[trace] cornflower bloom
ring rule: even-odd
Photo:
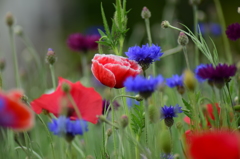
[[[161,52],[161,48],[159,46],[152,44],[150,47],[149,44],[145,44],[147,45],[142,45],[142,47],[136,46],[130,47],[128,50],[128,52],[125,52],[126,56],[131,60],[133,60],[137,61],[140,66],[141,64],[141,66],[144,71],[148,68],[151,63],[157,61],[155,60],[160,60],[160,57],[164,54]]]
[[[200,30],[202,35],[206,35],[210,34],[216,36],[217,36],[221,35],[222,31],[222,29],[220,25],[216,23],[199,23],[198,26],[199,24],[199,28]]]
[[[183,84],[183,76],[175,75],[174,74],[171,78],[167,78],[166,81],[166,85],[170,87],[171,88],[177,87],[177,89],[180,94],[184,94],[185,90]]]
[[[146,99],[146,98],[150,97],[152,93],[156,90],[158,85],[161,85],[162,79],[163,78],[160,74],[159,76],[155,78],[151,77],[147,78],[138,75],[134,78],[135,77],[131,77],[127,78],[125,82],[124,81],[124,86],[125,86],[127,91],[138,93],[144,98]]]
[[[227,27],[226,34],[229,39],[235,41],[239,39],[240,37],[240,24],[238,23],[234,23],[232,24]]]
[[[198,69],[197,70],[196,75],[200,78],[204,80],[209,80],[207,81],[211,84],[213,83],[217,88],[221,89],[225,83],[230,81],[230,77],[235,75],[236,71],[237,71],[237,67],[235,65],[219,64],[215,67],[211,64],[206,64],[206,65],[201,67]]]
[[[166,153],[162,154],[160,159],[174,159],[174,155],[170,154],[164,154]]]
[[[183,111],[182,112],[182,107],[179,107],[178,103],[176,106],[172,106],[170,105],[169,107],[165,105],[164,104],[164,108],[163,106],[160,111],[161,117],[161,119],[164,119],[164,121],[166,125],[166,126],[171,127],[173,125],[174,121],[173,117],[177,117],[177,113],[182,113]]]
[[[72,140],[75,136],[76,135],[83,135],[84,132],[88,131],[88,126],[86,121],[81,119],[71,120],[74,118],[68,118],[64,116],[59,116],[59,118],[55,119],[53,119],[51,123],[48,124],[50,131],[53,132],[54,135],[62,136],[66,137],[67,141],[72,141]]]

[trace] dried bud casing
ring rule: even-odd
[[[127,115],[122,115],[120,119],[120,124],[122,128],[124,128],[128,125],[129,121],[129,120]]]
[[[194,91],[196,87],[197,83],[196,79],[193,72],[190,70],[188,69],[184,71],[184,83],[187,89],[191,90],[189,91]]]
[[[12,13],[8,12],[5,17],[6,24],[10,27],[13,25],[14,21],[14,19]]]
[[[143,7],[141,14],[142,18],[145,19],[149,19],[151,17],[151,13],[147,7]]]
[[[164,20],[161,24],[162,28],[167,28],[171,25],[170,24],[169,22],[165,20],[165,22]]]
[[[46,57],[46,62],[50,64],[51,65],[53,65],[56,61],[56,56],[54,51],[50,48],[49,47]]]
[[[184,32],[180,32],[178,37],[178,41],[177,39],[179,45],[184,46],[186,46],[188,44],[189,40],[187,36]]]

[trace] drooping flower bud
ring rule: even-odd
[[[46,57],[46,62],[50,64],[51,65],[53,65],[56,61],[56,56],[54,51],[50,48],[49,47]]]
[[[178,44],[182,46],[186,46],[188,44],[189,40],[187,36],[184,32],[180,32],[178,38]]]
[[[192,71],[188,69],[184,71],[184,83],[187,89],[191,90],[189,91],[194,91],[196,87],[197,82],[195,77]]]
[[[161,24],[162,28],[167,28],[171,25],[170,24],[169,22],[165,20],[164,22],[163,20]]]
[[[6,24],[10,27],[13,25],[14,21],[14,20],[13,16],[11,12],[8,12],[5,17]]]
[[[129,121],[129,120],[127,115],[122,115],[120,119],[120,124],[122,128],[124,128],[128,125]]]
[[[151,17],[151,13],[147,7],[143,7],[141,14],[142,18],[145,19],[149,19]]]

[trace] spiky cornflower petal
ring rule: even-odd
[[[238,23],[234,23],[228,26],[226,31],[227,37],[231,40],[235,41],[239,39],[240,37],[240,24]]]
[[[71,119],[64,117],[66,116],[60,116],[59,118],[55,119],[54,118],[50,124],[48,125],[51,132],[53,132],[55,136],[56,135],[63,136],[68,134],[73,135],[73,136],[78,134],[82,136],[85,131],[88,131],[88,126],[86,121],[77,119],[78,120],[69,120]]]
[[[155,61],[160,59],[160,57],[164,54],[161,52],[161,48],[159,46],[152,44],[150,47],[149,44],[145,44],[147,45],[142,45],[142,47],[136,46],[131,47],[127,50],[129,51],[124,53],[127,55],[130,60],[134,60],[136,61],[140,64],[150,64]]]
[[[178,103],[176,106],[172,106],[170,105],[169,107],[165,105],[164,106],[163,108],[162,106],[160,113],[161,111],[161,118],[163,119],[177,117],[177,113],[182,113],[183,111],[182,112],[182,107],[179,107]]]
[[[170,78],[166,79],[166,83],[168,87],[169,86],[171,88],[179,86],[183,86],[183,76],[175,75],[174,75]]]

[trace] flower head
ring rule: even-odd
[[[179,86],[183,86],[183,76],[175,75],[174,75],[170,78],[166,79],[166,83],[168,87],[169,86],[171,88]]]
[[[91,68],[92,72],[96,79],[97,79],[103,84],[109,87],[120,88],[124,87],[123,84],[126,79],[127,78],[131,76],[135,77],[136,75],[140,74],[142,70],[140,65],[139,65],[134,61],[128,59],[124,57],[114,55],[96,54],[92,60],[92,66]]]
[[[55,119],[53,119],[51,123],[48,124],[50,131],[51,131],[55,134],[53,135],[66,135],[66,134],[75,136],[75,135],[79,134],[80,135],[84,135],[82,134],[86,131],[88,131],[88,126],[86,121],[77,119],[78,120],[71,120],[71,119],[64,116],[60,116],[59,118]]]
[[[93,123],[96,124],[98,120],[97,115],[101,115],[102,113],[102,99],[99,93],[98,93],[93,89],[95,88],[89,88],[85,87],[79,82],[73,83],[65,79],[61,78],[59,78],[58,86],[54,92],[50,94],[45,94],[31,102],[32,109],[38,114],[39,114],[43,111],[41,110],[46,110],[51,113],[58,117],[61,113],[62,109],[61,104],[62,100],[65,99],[67,100],[66,107],[70,110],[68,116],[69,117],[77,117],[77,115],[73,108],[73,106],[66,96],[66,94],[62,89],[62,85],[67,83],[70,87],[70,88],[69,92],[77,106],[78,109],[81,115],[82,119]]]
[[[102,113],[103,115],[107,112],[108,108],[110,112],[111,108],[111,106],[109,109],[110,103],[108,100],[104,99],[102,102],[102,106],[103,108]],[[118,108],[120,105],[117,101],[115,101],[111,104],[113,104],[114,110]]]
[[[142,45],[142,47],[136,46],[131,47],[127,50],[129,51],[124,53],[128,56],[128,57],[130,60],[134,60],[138,62],[143,68],[143,70],[147,69],[149,65],[150,64],[155,61],[160,59],[159,58],[164,54],[161,52],[161,48],[159,46],[152,44],[152,46],[149,46],[147,43],[146,45]]]
[[[182,113],[182,107],[179,107],[178,103],[176,106],[172,106],[170,105],[169,107],[165,105],[165,106],[161,108],[161,118],[163,119],[177,117],[177,113]]]
[[[210,34],[214,36],[218,36],[222,34],[222,29],[220,25],[216,23],[200,23],[198,24],[202,35],[206,35]]]
[[[206,132],[198,134],[192,134],[191,139],[192,140],[186,140],[190,143],[188,143],[189,147],[189,155],[192,157],[190,158],[199,159],[235,159],[240,158],[240,153],[239,149],[240,143],[240,138],[239,134],[228,131],[222,131],[216,130],[214,131]]]
[[[72,34],[68,37],[67,42],[68,45],[71,50],[72,48],[72,50],[77,52],[81,51],[86,52],[89,50],[96,50],[98,46],[99,45],[95,42],[99,40],[100,36],[98,35],[85,35],[78,33],[74,33],[76,34]]]
[[[240,24],[238,23],[234,23],[228,26],[226,31],[227,37],[231,40],[235,41],[239,39],[240,37]]]
[[[170,154],[164,154],[166,153],[162,154],[160,159],[174,159],[174,155]]]
[[[203,82],[207,79],[200,78],[202,77],[198,75],[199,70],[208,66],[205,64],[201,64],[198,66],[197,67],[195,70],[195,75],[198,81],[201,82]]]
[[[7,127],[15,130],[16,131],[24,131],[29,129],[33,127],[34,123],[34,117],[33,113],[30,108],[21,102],[21,98],[23,95],[23,93],[21,91],[16,90],[6,93],[0,91],[0,117],[1,115],[0,122],[0,127]]]

